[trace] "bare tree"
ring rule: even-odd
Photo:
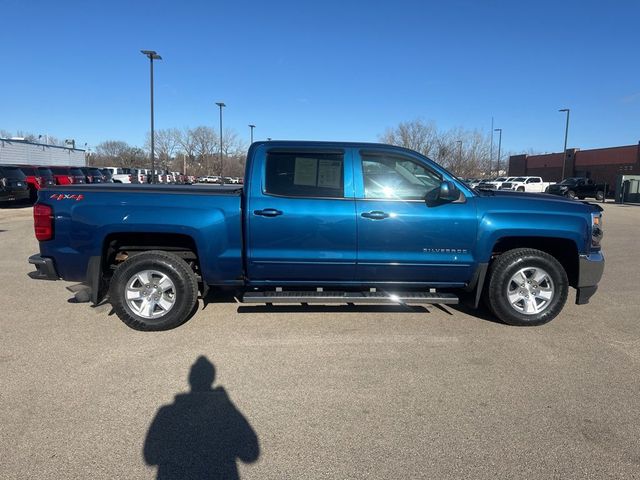
[[[396,127],[388,129],[380,138],[382,142],[405,147],[416,151],[430,158],[461,177],[476,177],[484,175],[489,169],[489,147],[490,137],[478,131],[469,131],[459,127],[444,131],[438,130],[434,122],[428,122],[419,119],[408,122],[402,122]]]
[[[123,141],[112,140],[108,140],[96,145],[95,154],[90,156],[92,165],[111,166],[136,167],[141,167],[149,163],[145,151],[137,147],[131,146],[127,143]]]

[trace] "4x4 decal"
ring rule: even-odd
[[[52,194],[49,199],[54,199],[59,201],[62,200],[71,200],[80,201],[84,199],[84,196],[81,194]]]

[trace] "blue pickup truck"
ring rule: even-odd
[[[232,290],[241,303],[298,303],[455,304],[461,299],[476,307],[482,300],[499,319],[511,325],[540,325],[559,315],[573,286],[576,290],[576,304],[586,304],[595,292],[605,266],[600,244],[603,235],[601,206],[544,194],[475,190],[431,160],[411,150],[380,144],[322,142],[273,141],[252,143],[248,153],[244,187],[101,184],[54,187],[40,191],[34,210],[35,232],[41,251],[28,259],[37,269],[29,274],[35,279],[76,281],[76,299],[97,304],[108,299],[121,320],[138,330],[164,330],[181,324],[192,314],[199,298],[212,289]]]

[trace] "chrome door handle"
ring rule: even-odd
[[[380,211],[373,211],[369,212],[365,212],[361,214],[362,217],[377,220],[379,220],[387,218],[390,216],[388,213]]]
[[[269,217],[273,217],[278,216],[283,214],[283,212],[279,210],[271,208],[267,208],[267,209],[260,210],[256,210],[254,211],[254,215]]]

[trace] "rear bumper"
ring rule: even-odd
[[[0,202],[9,202],[25,200],[30,198],[30,193],[28,187],[27,189],[4,191],[0,192]]]
[[[602,277],[604,271],[605,261],[602,252],[595,252],[588,255],[580,255],[579,262],[579,269],[576,300],[576,304],[587,304],[597,290],[597,286]]]
[[[28,276],[33,279],[46,280],[57,280],[60,278],[55,268],[54,262],[52,258],[43,257],[38,254],[29,257],[28,262],[36,267],[36,270],[28,273]]]

